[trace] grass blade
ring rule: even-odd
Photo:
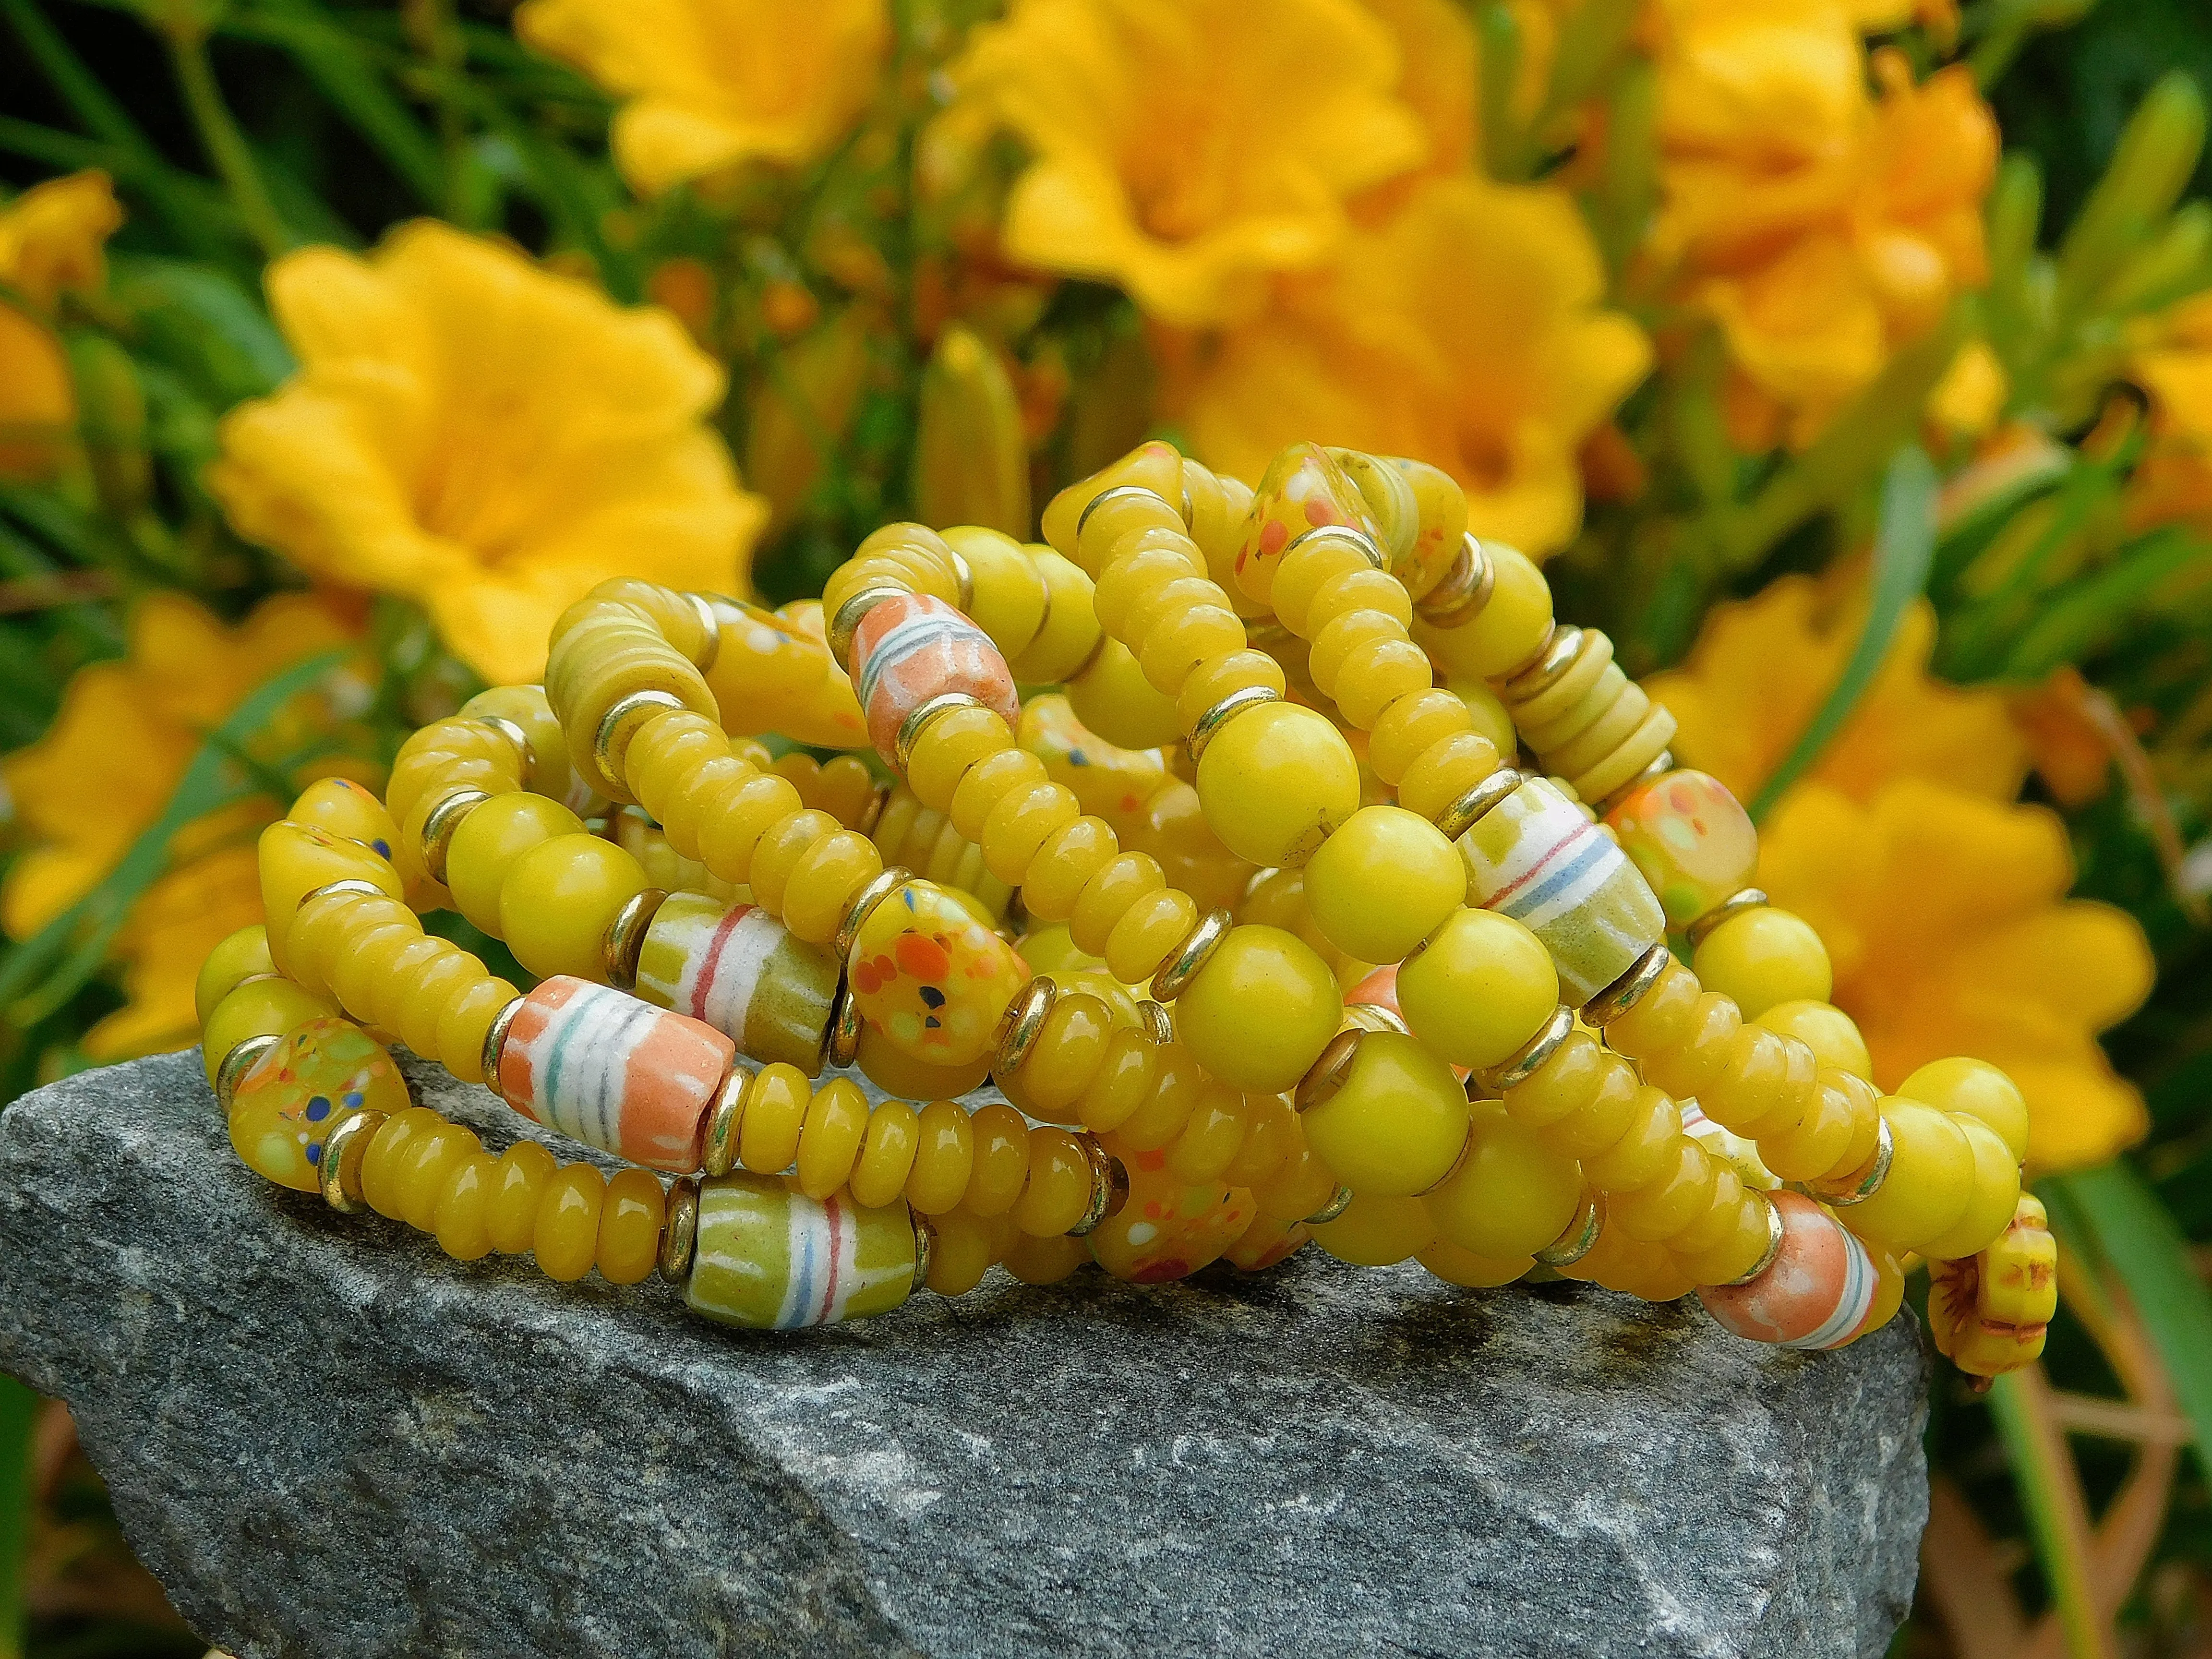
[[[40,1406],[39,1396],[13,1378],[0,1373],[0,1659],[18,1659],[25,1650],[23,1584],[31,1510],[30,1448]]]
[[[2051,1413],[2049,1385],[2039,1365],[1997,1377],[1988,1396],[2071,1659],[2115,1659],[2110,1626],[2100,1618],[2090,1591],[2089,1530],[2086,1505],[2063,1435]]]

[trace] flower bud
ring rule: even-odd
[[[1019,403],[1009,375],[995,352],[971,331],[956,324],[943,332],[922,380],[917,432],[915,486],[917,509],[923,520],[935,526],[969,524],[994,528],[1020,538],[1030,532],[1030,501],[1027,445]]]

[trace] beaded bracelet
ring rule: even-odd
[[[823,1041],[845,1034],[878,1080],[943,1085],[994,1068],[1011,1097],[1062,1106],[1109,1137],[1150,1108],[1187,1139],[1192,1121],[1154,1058],[1184,1044],[1231,1101],[1297,1089],[1301,1150],[1278,1166],[1343,1177],[1318,1211],[1326,1247],[1351,1259],[1421,1259],[1462,1283],[1515,1276],[1540,1249],[1571,1272],[1656,1295],[1705,1285],[1707,1304],[1747,1334],[1825,1346],[1879,1324],[1896,1306],[1893,1248],[1964,1258],[2033,1230],[2032,1200],[2014,1211],[2025,1109],[2000,1075],[1954,1061],[1883,1103],[1850,1069],[1849,1022],[1818,1003],[1762,1028],[1667,954],[1662,919],[1688,920],[1718,975],[1807,980],[1805,930],[1739,887],[1708,905],[1712,840],[1667,848],[1686,789],[1734,811],[1708,813],[1756,854],[1748,824],[1717,783],[1665,769],[1669,722],[1618,674],[1601,635],[1553,629],[1540,574],[1518,556],[1466,539],[1456,489],[1416,465],[1298,448],[1273,467],[1255,496],[1151,445],[1053,504],[1045,527],[1075,563],[981,532],[879,532],[831,582],[830,635],[848,657],[872,741],[905,775],[918,811],[943,812],[1027,908],[1156,994],[1116,1027],[1110,1000],[1035,978],[957,892],[884,867],[877,848],[730,745],[704,675],[757,617],[723,602],[611,583],[556,626],[546,703],[495,753],[495,711],[418,733],[392,776],[399,861],[428,892],[482,810],[565,736],[570,776],[645,805],[674,850],[777,911],[801,943],[836,942],[848,975]],[[1157,731],[1164,696],[1191,739],[1199,806],[1231,855],[1279,866],[1303,862],[1310,917],[1345,951],[1402,957],[1345,1010],[1324,963],[1292,935],[1202,913],[1020,744],[1009,654],[1019,669],[1054,668],[1088,718],[1142,738]],[[533,972],[589,963],[658,923],[642,887],[525,808],[489,834],[498,904],[533,857],[550,880],[516,886]],[[1282,666],[1245,645],[1243,621],[1205,572],[1224,563],[1311,649],[1307,666],[1400,805],[1358,806],[1358,765],[1328,714],[1284,702]],[[1416,592],[1437,653],[1499,673],[1524,737],[1572,790],[1507,773],[1407,631]],[[1747,1188],[1650,1082],[1669,1082],[1844,1210],[1849,1231],[1812,1199]],[[503,1048],[521,1002],[509,987],[478,981],[447,1000],[429,1035],[464,1076],[477,1024]],[[1573,795],[1633,785],[1613,825],[1644,866],[1662,853],[1693,878],[1660,903]],[[2032,1340],[1976,1302],[1980,1361]],[[392,893],[368,878],[368,894],[316,880],[314,915]],[[580,988],[543,1014],[555,1033],[599,1003]],[[272,933],[309,890],[295,874],[270,894]],[[1650,1079],[1577,1027],[1559,990]],[[1776,1300],[1814,1261],[1816,1291]],[[664,1117],[677,1142],[698,1091]],[[1243,1029],[1255,1006],[1279,1015],[1275,1030]],[[419,932],[395,946],[445,958]],[[836,665],[805,682],[818,708]],[[1451,1065],[1476,1067],[1477,1088],[1462,1093]]]

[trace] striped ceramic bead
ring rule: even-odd
[[[840,974],[835,958],[796,939],[766,910],[693,892],[675,892],[661,905],[648,930],[639,958],[635,993],[651,1002],[703,1022],[731,1037],[745,1054],[763,1063],[787,1062],[811,1075],[818,1072]]]
[[[910,1213],[903,1200],[878,1209],[859,1206],[843,1191],[819,1202],[806,1197],[782,1177],[739,1172],[700,1182],[695,1255],[684,1292],[689,1307],[711,1319],[753,1328],[792,1329],[879,1315],[900,1306],[914,1287],[916,1241]]]
[[[1528,780],[1462,835],[1458,842],[1469,871],[1468,902],[1519,920],[1546,944],[1559,971],[1561,1000],[1577,1007],[1619,978],[1665,933],[1666,917],[1648,884],[1617,846],[1556,786],[1540,778]]]
[[[1700,1288],[1698,1297],[1717,1320],[1736,1334],[1791,1349],[1822,1349],[1840,1346],[1858,1333],[1873,1308],[1879,1279],[1865,1247],[1816,1202],[1798,1194],[1783,1191],[1767,1194],[1782,1217],[1784,1240],[1772,1262],[1747,1284]]]
[[[735,1056],[731,1039],[700,1021],[659,1009],[622,992],[563,975],[544,980],[524,1001],[509,1027],[497,1064],[500,1092],[522,1114],[570,1138],[646,1167],[680,1172],[697,1169],[703,1121]]]
[[[952,606],[929,595],[908,594],[878,603],[866,612],[853,635],[854,676],[872,744],[888,763],[896,765],[896,745],[900,726],[908,715],[935,696],[965,693],[1000,714],[1011,731],[1018,724],[1020,708],[1014,681],[1002,655],[988,636]]]

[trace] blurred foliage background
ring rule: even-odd
[[[1548,559],[1564,614],[1602,625],[1683,720],[1678,751],[1758,804],[1765,888],[1819,927],[1885,1079],[1961,1048],[2008,1067],[2032,1102],[2032,1170],[2062,1238],[2062,1310],[2044,1364],[1980,1396],[1939,1378],[1921,1595],[1899,1654],[2212,1655],[2212,163],[2203,144],[2212,13],[2169,0],[0,0],[0,746],[6,797],[0,1103],[69,1072],[192,1042],[190,981],[207,947],[257,915],[252,837],[313,775],[379,780],[405,730],[491,680],[534,678],[551,616],[607,574],[794,600],[884,520],[975,521],[1028,536],[1049,492],[1154,434],[1249,478],[1294,438],[1419,455],[1468,486],[1474,527]],[[0,1377],[0,1656],[200,1652],[124,1546],[63,1409]]]

